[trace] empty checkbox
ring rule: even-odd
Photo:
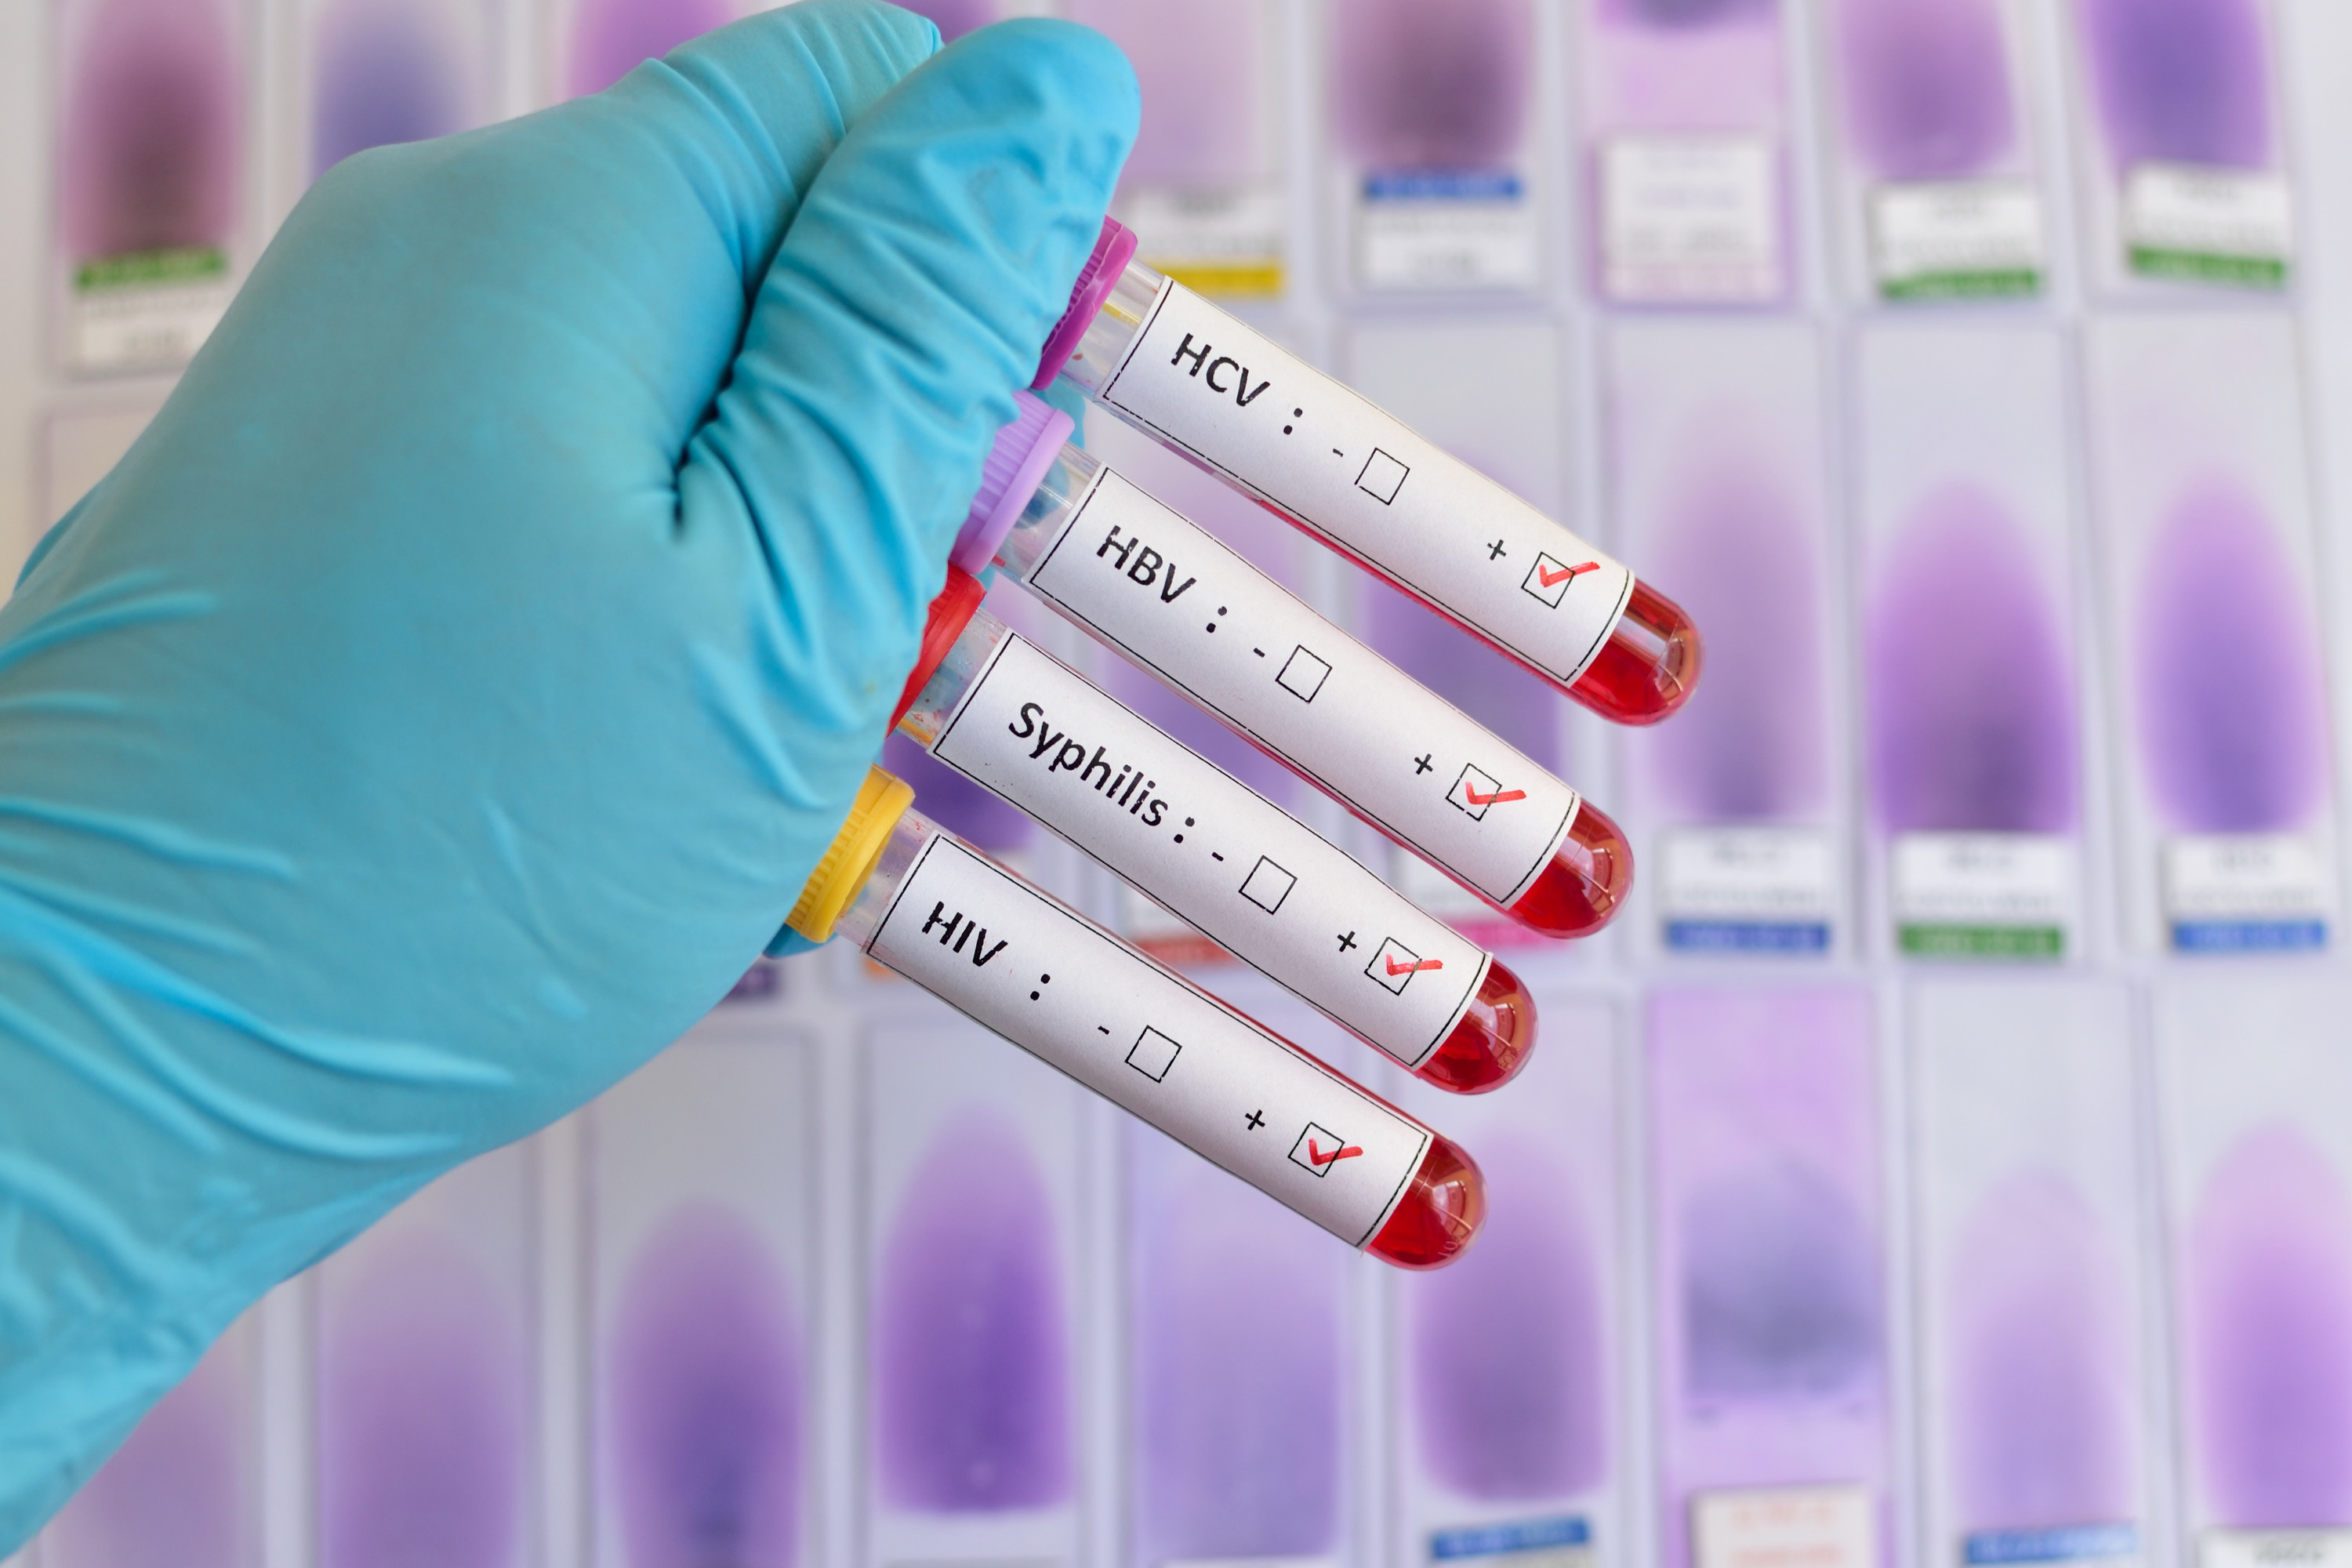
[[[1181,1048],[1180,1044],[1154,1028],[1146,1027],[1126,1058],[1127,1064],[1155,1082],[1163,1080]]]
[[[1276,912],[1296,882],[1296,877],[1269,858],[1261,857],[1241,887],[1242,895],[1270,913]]]
[[[1278,684],[1304,701],[1312,701],[1330,671],[1330,666],[1301,645],[1295,648],[1277,677]]]
[[[1409,471],[1407,467],[1382,450],[1375,448],[1359,477],[1358,487],[1385,504],[1391,504]]]

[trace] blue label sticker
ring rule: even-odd
[[[1407,171],[1366,175],[1362,193],[1367,201],[1517,202],[1524,195],[1524,184],[1517,173],[1509,170],[1464,170],[1460,171]]]
[[[1964,1539],[1963,1560],[1969,1567],[2117,1558],[2136,1555],[2138,1546],[2137,1530],[2130,1524],[2107,1524],[2034,1530],[1996,1531],[1973,1533]]]
[[[1677,951],[1702,952],[1747,952],[1822,953],[1829,949],[1831,931],[1828,922],[1782,922],[1683,920],[1666,922],[1665,945]]]
[[[1580,1516],[1565,1516],[1549,1519],[1455,1529],[1433,1532],[1430,1538],[1430,1556],[1433,1561],[1450,1561],[1498,1556],[1559,1547],[1581,1547],[1591,1543],[1591,1534],[1589,1521]]]
[[[2286,921],[2176,921],[2172,928],[2173,947],[2179,952],[2205,953],[2307,952],[2324,949],[2328,940],[2325,921],[2308,919]]]

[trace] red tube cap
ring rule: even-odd
[[[889,729],[894,731],[980,607],[986,592],[984,586],[977,578],[950,563],[945,586],[930,605],[918,658],[890,719]]]

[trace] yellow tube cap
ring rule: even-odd
[[[828,941],[840,917],[866,884],[895,827],[915,799],[913,789],[876,765],[870,769],[841,828],[809,879],[785,922],[792,930],[817,943]]]

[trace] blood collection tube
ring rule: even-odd
[[[1451,1261],[1469,1245],[1485,1215],[1483,1176],[1457,1145],[1187,982],[910,810],[912,790],[878,768],[871,772],[842,828],[805,885],[787,921],[795,931],[821,942],[839,931],[881,963],[1355,1247],[1400,1268],[1430,1269]]]
[[[1507,489],[1183,286],[1133,259],[1134,237],[1109,220],[1047,345],[1034,385],[1064,372],[1109,411],[1486,640],[1602,716],[1625,724],[1652,724],[1677,710],[1696,684],[1703,657],[1697,629],[1679,606]]]
[[[970,573],[993,563],[1098,639],[1223,721],[1238,733],[1497,909],[1546,935],[1578,938],[1600,930],[1622,906],[1633,874],[1630,848],[1617,826],[1568,785],[1323,617],[1209,533],[1066,440],[1068,417],[1022,394],[1019,416],[1002,431],[951,561]]]
[[[947,764],[1027,812],[1171,910],[1432,1084],[1459,1093],[1497,1088],[1523,1066],[1535,1042],[1533,999],[1509,969],[1286,812],[1183,746],[981,609],[978,584],[952,566],[950,587],[936,603],[895,727]]]

